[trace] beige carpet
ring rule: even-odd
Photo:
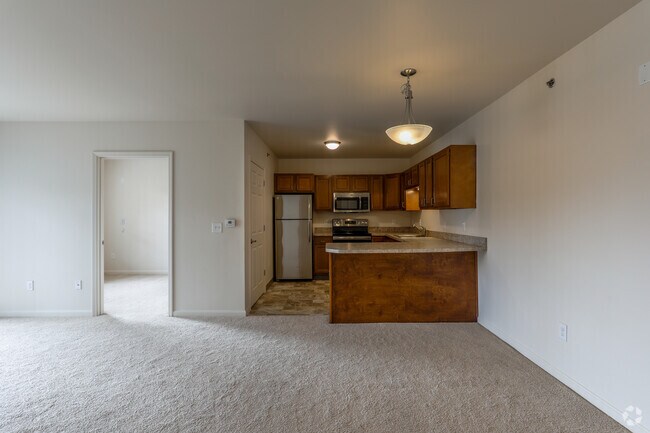
[[[153,312],[149,314],[127,312],[98,318],[55,319],[0,319],[0,432],[362,432],[493,433],[516,432],[625,432],[619,425],[476,324],[414,324],[328,325],[326,316],[273,316],[197,321],[172,318]]]
[[[0,432],[98,432],[135,431],[164,432],[408,432],[623,432],[621,427],[477,325],[328,325],[324,316],[273,316],[205,322],[166,318],[142,320],[106,317],[91,319],[8,319],[0,321]]]
[[[109,315],[134,315],[141,314],[168,315],[168,275],[131,275],[119,274],[105,276],[104,293],[104,312]]]

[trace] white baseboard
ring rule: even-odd
[[[144,270],[115,270],[107,271],[105,270],[104,275],[118,275],[120,274],[125,275],[168,275],[168,271]]]
[[[247,313],[243,310],[177,310],[173,312],[173,317],[193,319],[202,318],[234,317],[237,318],[245,317]]]
[[[34,311],[26,311],[23,310],[19,311],[0,311],[0,317],[7,318],[34,318],[57,317],[92,317],[92,311],[88,310],[56,310]]]
[[[635,433],[650,433],[650,430],[642,425],[631,427],[625,426],[622,416],[625,408],[617,408],[612,404],[557,368],[552,365],[529,347],[511,336],[492,323],[479,318],[479,322],[482,326],[516,350],[531,361],[574,391],[617,422],[627,429]]]

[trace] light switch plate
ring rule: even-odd
[[[82,280],[79,280],[75,281],[75,289],[78,290],[82,290]]]
[[[223,229],[223,224],[221,223],[212,223],[211,229],[212,233],[222,233]]]
[[[643,85],[649,83],[650,81],[650,62],[644,64],[639,67],[639,85]]]
[[[559,339],[565,342],[569,341],[568,340],[568,325],[560,322],[559,327],[559,336],[558,334]]]
[[[34,289],[34,280],[28,280],[26,283],[26,289],[29,291],[33,291]]]
[[[225,220],[225,227],[228,228],[234,228],[236,225],[236,219],[234,218],[229,218]]]

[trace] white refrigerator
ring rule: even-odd
[[[309,280],[313,279],[312,270],[312,195],[275,195],[274,200],[275,244],[275,280]]]

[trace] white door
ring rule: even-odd
[[[251,237],[249,241],[250,245],[250,259],[251,305],[253,305],[265,291],[265,247],[264,243],[265,231],[265,227],[264,223],[265,219],[264,202],[265,190],[264,177],[264,169],[251,161],[250,166],[250,211]]]

